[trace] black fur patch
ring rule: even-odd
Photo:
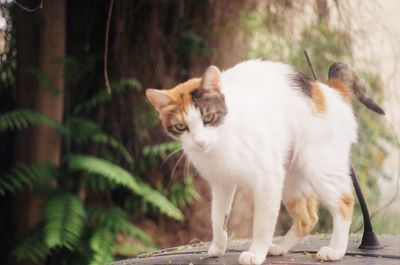
[[[309,97],[311,97],[311,83],[313,80],[309,77],[303,73],[299,72],[295,72],[291,77],[291,79],[293,86],[300,88],[303,92],[305,94]]]

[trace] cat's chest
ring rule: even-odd
[[[232,161],[234,158],[226,154],[224,155],[212,153],[204,154],[188,154],[188,156],[190,161],[202,177],[211,182],[216,180],[226,182],[234,181],[237,182],[242,174],[241,173],[243,170],[236,162]]]
[[[211,182],[216,181],[227,183],[233,183],[237,185],[248,185],[249,176],[253,176],[260,170],[260,166],[255,159],[255,153],[245,148],[240,148],[241,144],[237,144],[234,146],[227,145],[223,147],[219,146],[218,150],[213,151],[204,154],[200,153],[187,153],[189,159],[200,175],[207,180]]]

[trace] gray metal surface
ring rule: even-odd
[[[230,242],[225,255],[217,258],[212,258],[207,256],[207,250],[210,243],[204,243],[184,246],[161,250],[156,252],[143,254],[135,258],[120,261],[112,263],[112,265],[136,265],[159,264],[183,264],[187,265],[208,264],[238,264],[238,259],[240,252],[248,248],[250,242],[246,240]],[[380,235],[379,239],[384,248],[376,250],[362,250],[358,249],[361,239],[359,235],[352,235],[349,241],[349,245],[345,256],[341,261],[332,263],[336,265],[357,265],[361,264],[366,265],[374,264],[385,265],[400,265],[400,236],[388,235]],[[276,257],[267,257],[265,264],[298,264],[302,265],[323,264],[324,262],[318,261],[315,257],[315,252],[322,246],[328,245],[329,241],[329,237],[315,235],[305,237],[291,252],[284,256]]]

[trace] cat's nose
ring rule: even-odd
[[[202,149],[205,147],[206,143],[204,140],[196,140],[195,142],[196,146]]]

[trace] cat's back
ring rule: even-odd
[[[307,103],[301,89],[297,89],[293,87],[293,82],[292,78],[296,73],[291,66],[280,62],[276,62],[259,60],[250,60],[238,64],[222,73],[222,90],[225,96],[228,109],[233,114],[240,113],[240,117],[251,116],[267,115],[267,113],[282,113],[283,116],[291,109],[309,111],[307,108]]]
[[[252,60],[241,63],[222,73],[222,86],[228,110],[227,121],[227,127],[237,130],[245,130],[262,135],[269,135],[276,138],[297,137],[296,135],[313,135],[319,139],[329,139],[333,133],[340,138],[343,134],[353,142],[355,141],[357,127],[350,103],[345,101],[337,91],[296,71],[289,65],[283,63],[258,60]]]
[[[224,93],[253,93],[260,89],[263,91],[273,91],[280,92],[276,89],[286,85],[287,85],[288,77],[293,73],[293,69],[289,65],[279,62],[256,60],[248,60],[240,63],[222,73],[222,85]]]

